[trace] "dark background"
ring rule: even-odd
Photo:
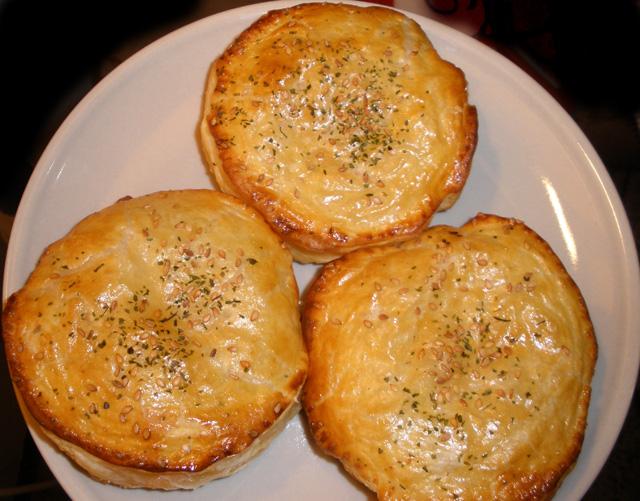
[[[249,0],[206,1],[68,2],[0,1],[0,47],[2,116],[3,128],[0,212],[7,216],[15,214],[23,189],[43,149],[64,118],[90,89],[124,59],[163,34],[197,19],[233,6],[253,3]],[[640,233],[640,119],[638,66],[639,60],[639,2],[628,0],[602,2],[513,0],[433,1],[427,3],[445,16],[480,4],[484,9],[484,21],[476,37],[508,57],[538,81],[560,102],[586,134],[603,160],[625,205],[637,244]],[[17,499],[67,499],[46,467],[26,430],[13,396],[4,359],[0,352],[0,397],[4,404],[0,416],[0,497],[13,495]],[[637,390],[619,439],[607,463],[584,499],[590,500],[611,499],[637,499],[640,495],[640,407]]]

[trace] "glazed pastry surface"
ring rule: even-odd
[[[461,70],[441,59],[417,23],[390,9],[333,4],[307,4],[268,13],[244,31],[212,66],[205,92],[200,143],[219,187],[254,206],[291,247],[295,259],[304,262],[325,262],[356,248],[407,238],[423,230],[435,211],[448,208],[455,202],[468,176],[477,136],[476,109],[468,104],[465,78]]]
[[[3,315],[4,340],[13,380],[27,408],[54,442],[96,478],[128,487],[191,488],[213,478],[231,473],[260,451],[298,408],[297,396],[306,375],[307,357],[300,330],[297,290],[289,251],[258,214],[233,197],[209,190],[189,190],[159,193],[121,201],[81,221],[64,237],[47,248],[24,287],[9,299]]]
[[[380,499],[549,499],[579,454],[584,434],[597,347],[590,319],[581,293],[549,246],[522,222],[493,216],[479,215],[460,228],[441,226],[431,228],[418,238],[395,245],[359,250],[327,265],[306,294],[303,328],[310,355],[310,369],[302,401],[315,439],[322,449],[342,462],[345,469],[378,494]]]

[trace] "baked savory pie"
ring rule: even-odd
[[[257,213],[230,196],[209,189],[157,193],[120,202],[84,219],[60,240],[48,247],[23,288],[9,298],[3,317],[4,342],[13,380],[26,407],[46,435],[97,480],[123,486],[165,489],[194,488],[211,479],[231,474],[262,450],[299,408],[297,397],[306,375],[307,359],[300,327],[297,292],[290,253]]]
[[[477,500],[550,498],[578,456],[583,439],[597,347],[588,313],[579,290],[549,246],[522,222],[481,214],[460,228],[436,226],[416,239],[399,244],[356,251],[325,266],[307,294],[302,325],[310,355],[309,375],[302,399],[314,438],[323,450],[342,461],[345,469],[384,499],[460,499]]]
[[[435,211],[452,206],[467,180],[477,137],[476,109],[468,104],[465,78],[461,70],[441,59],[417,23],[400,13],[389,9],[338,4],[304,4],[267,13],[238,37],[212,66],[205,91],[201,129],[201,146],[218,186],[255,207],[290,247],[295,259],[301,262],[325,262],[360,247],[405,239],[424,230]]]

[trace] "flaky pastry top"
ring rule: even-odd
[[[306,296],[302,328],[310,351],[310,369],[303,400],[315,441],[328,453],[340,459],[348,471],[384,499],[544,499],[551,496],[576,459],[583,439],[597,347],[588,313],[579,290],[549,246],[522,222],[493,216],[479,215],[460,228],[441,226],[430,228],[421,237],[396,245],[360,250],[326,265]]]
[[[465,77],[457,67],[441,59],[418,24],[401,13],[385,8],[332,4],[306,4],[267,13],[238,37],[214,64],[206,89],[201,131],[203,148],[219,186],[255,206],[292,248],[296,260],[324,262],[359,247],[399,239],[423,230],[436,210],[447,208],[455,201],[467,178],[476,141],[477,122],[475,107],[468,105]]]
[[[159,193],[121,201],[84,219],[64,237],[47,248],[24,287],[9,298],[3,319],[5,345],[13,379],[29,411],[45,429],[71,444],[109,463],[155,472],[176,471],[200,471],[217,461],[243,452],[271,426],[294,402],[305,376],[307,359],[300,330],[297,287],[293,275],[291,254],[256,212],[230,196],[209,190],[189,190]]]

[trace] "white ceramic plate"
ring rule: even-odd
[[[593,481],[610,452],[625,417],[634,386],[640,351],[640,292],[637,256],[626,216],[610,178],[592,146],[560,106],[530,78],[505,59],[469,37],[427,19],[409,14],[421,24],[442,56],[463,69],[469,82],[470,98],[479,111],[479,142],[468,184],[454,208],[437,216],[433,222],[460,225],[479,211],[522,218],[552,245],[582,290],[593,319],[600,347],[585,442],[577,464],[558,492],[557,499],[579,499]],[[37,165],[19,207],[7,256],[3,297],[21,287],[45,246],[66,233],[78,220],[126,195],[139,195],[162,189],[212,186],[197,148],[196,132],[205,80],[210,63],[236,35],[268,9],[284,7],[290,2],[267,2],[216,15],[174,32],[138,53],[106,78],[77,107],[56,134]],[[295,499],[365,499],[369,494],[346,476],[336,463],[320,455],[310,444],[302,418],[295,418],[262,456],[230,478],[215,481],[197,491],[164,493],[121,489],[96,483],[78,469],[34,432],[39,450],[66,491],[75,499],[249,499],[272,500]],[[296,273],[303,290],[315,268],[297,265]]]

